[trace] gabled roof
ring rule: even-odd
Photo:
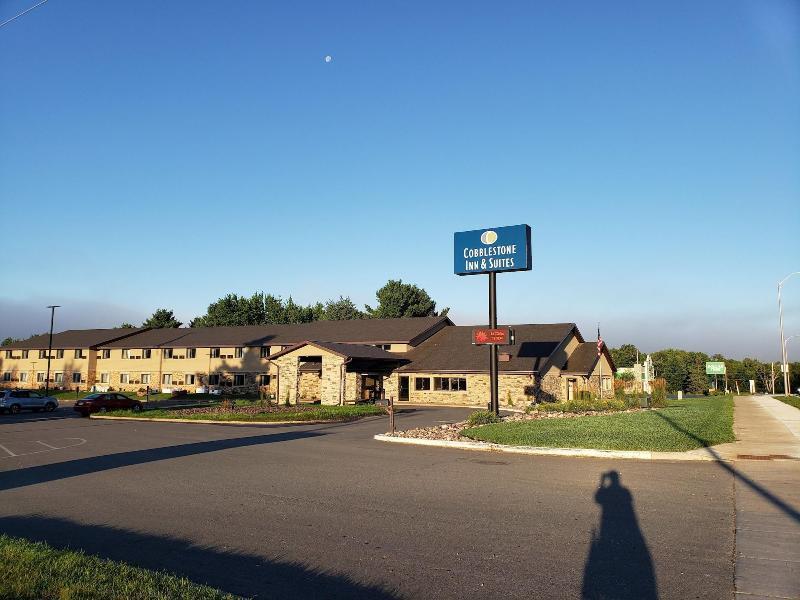
[[[109,329],[69,330],[53,334],[52,349],[92,348],[146,331],[146,328],[115,328]],[[2,349],[48,349],[49,334],[43,334],[34,337],[7,345]]]
[[[205,347],[219,347],[292,345],[308,340],[370,344],[402,343],[416,345],[435,331],[452,323],[446,316],[409,318],[321,321],[299,324],[283,324],[247,326],[154,329],[128,339],[103,345],[108,348]]]
[[[489,346],[472,345],[472,326],[453,326],[444,328],[404,355],[410,362],[397,370],[403,372],[489,372]],[[497,347],[499,352],[512,355],[510,361],[499,363],[499,371],[504,372],[519,372],[528,373],[541,371],[565,339],[574,331],[579,336],[575,323],[558,323],[556,324],[534,324],[510,325],[515,334],[515,345]]]
[[[568,358],[562,370],[566,373],[573,374],[578,374],[586,376],[590,375],[594,370],[599,359],[597,351],[597,342],[588,342],[579,344]],[[603,344],[603,352],[610,364],[613,373],[616,369],[613,359],[607,347]]]
[[[313,341],[306,341],[285,349],[269,357],[270,360],[277,358],[296,351],[307,346],[313,346],[330,352],[344,358],[376,360],[383,361],[392,361],[396,362],[405,360],[405,355],[401,355],[396,353],[391,353],[376,347],[367,345]]]

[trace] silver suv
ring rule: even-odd
[[[58,406],[58,402],[56,398],[44,395],[36,391],[22,390],[0,390],[0,413],[4,413],[9,412],[13,414],[17,414],[22,410],[30,410],[37,412],[44,410],[50,412],[54,411]]]

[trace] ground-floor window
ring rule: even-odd
[[[129,382],[129,374],[127,373],[120,373],[120,383],[123,384],[128,384]]]
[[[220,378],[219,374],[213,374],[209,375],[209,385],[219,385]]]
[[[162,384],[165,385],[171,385],[172,383],[172,374],[166,373],[165,372],[162,376]]]
[[[420,391],[426,391],[431,389],[431,382],[429,377],[415,377],[415,390]]]
[[[106,384],[104,383],[109,383],[109,372],[105,372],[100,374],[100,382]]]
[[[234,377],[234,385],[237,386],[241,386],[245,384],[245,375],[243,374],[235,374]]]
[[[54,381],[57,383],[63,383],[63,372],[56,372]]]
[[[603,377],[602,386],[603,391],[607,391],[611,390],[612,386],[611,385],[611,378],[609,377]]]
[[[74,372],[72,375],[72,382],[75,383],[80,383],[81,381],[81,373],[79,372]]]
[[[467,385],[466,378],[450,377],[434,377],[434,390],[439,391],[467,391]]]
[[[19,381],[22,382],[27,382],[28,380],[28,374],[27,372],[23,372],[19,374]]]
[[[259,385],[264,386],[269,386],[270,384],[270,375],[265,374],[261,374],[260,376],[259,374]]]
[[[186,385],[194,385],[196,381],[196,377],[195,374],[191,374],[187,373],[186,375],[185,373],[185,381]]]
[[[36,379],[37,383],[43,383],[45,380],[45,373],[43,372],[37,372],[36,375]]]
[[[4,382],[8,382],[11,381],[11,376],[12,376],[11,372],[4,372],[3,375],[3,380]]]
[[[150,382],[150,373],[142,373],[141,376],[140,380],[142,384],[149,384]]]

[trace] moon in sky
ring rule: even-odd
[[[324,61],[327,63],[333,62],[332,61],[333,59],[331,55],[327,55],[324,57]]]

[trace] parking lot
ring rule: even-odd
[[[51,413],[0,416],[0,531],[70,547],[151,568],[163,568],[234,593],[254,597],[495,597],[579,598],[585,585],[598,598],[604,593],[626,598],[730,598],[732,594],[733,484],[730,474],[710,463],[666,463],[504,455],[381,444],[371,436],[386,430],[386,419],[378,417],[347,424],[293,426],[236,426],[98,421],[75,417],[68,406]],[[427,408],[397,416],[399,428],[462,419],[465,409]],[[598,494],[603,475],[618,482],[615,495]]]

